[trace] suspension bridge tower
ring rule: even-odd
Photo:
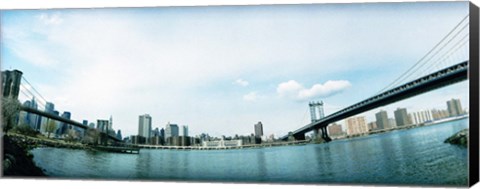
[[[311,101],[313,102],[309,102],[309,106],[311,118],[311,122],[313,123],[318,121],[325,117],[323,105],[324,105],[323,101]],[[322,138],[325,140],[329,141],[331,140],[328,136],[327,130],[326,127],[322,127],[319,129],[314,129],[314,139],[317,141],[321,140]],[[321,133],[319,131],[320,129]]]
[[[311,117],[311,121],[312,123],[317,121],[323,118],[324,117],[323,101],[318,101],[320,102],[311,101],[313,102],[309,102],[310,113]]]

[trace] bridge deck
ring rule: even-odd
[[[463,62],[424,76],[395,88],[374,96],[336,112],[316,122],[307,125],[292,132],[292,135],[301,135],[313,130],[322,127],[327,127],[329,124],[369,110],[395,102],[445,86],[468,79],[468,60]],[[288,139],[289,135],[287,135],[280,138],[282,140]]]

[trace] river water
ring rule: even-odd
[[[468,152],[466,148],[444,143],[444,140],[458,131],[468,127],[468,119],[459,120],[406,130],[401,130],[350,139],[339,140],[324,144],[311,144],[299,146],[290,146],[250,149],[202,151],[162,150],[152,150],[142,149],[139,154],[123,154],[66,149],[46,148],[39,148],[32,150],[36,164],[45,170],[47,174],[53,177],[75,179],[110,179],[114,180],[125,179],[133,180],[186,181],[260,182],[287,183],[330,183],[398,185],[423,185],[466,186],[468,182]]]

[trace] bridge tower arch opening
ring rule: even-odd
[[[313,102],[309,102],[309,106],[311,118],[311,121],[312,123],[317,121],[325,117],[324,113],[323,104],[324,106],[323,101],[311,101]]]

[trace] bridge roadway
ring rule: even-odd
[[[382,106],[430,91],[455,83],[468,79],[468,60],[460,63],[427,75],[419,78],[387,91],[376,95],[350,106],[312,123],[298,129],[280,138],[282,140],[288,140],[289,136],[293,136],[297,140],[305,140],[305,133],[314,130],[322,130],[322,137],[327,141],[331,140],[327,134],[326,129],[329,124],[376,108]]]
[[[52,119],[58,121],[69,124],[74,126],[79,127],[86,130],[86,129],[90,128],[89,127],[73,120],[67,119],[63,117],[42,111],[33,108],[22,106],[21,105],[21,110],[24,111],[35,114]],[[119,139],[115,137],[117,136],[111,136],[106,133],[103,134],[107,134],[108,138],[118,142],[122,141]]]

